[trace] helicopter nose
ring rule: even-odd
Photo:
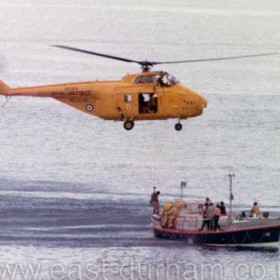
[[[203,109],[207,107],[208,102],[206,98],[207,97],[205,97],[202,95],[200,95],[201,107]]]

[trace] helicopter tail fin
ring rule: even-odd
[[[11,91],[11,88],[2,81],[0,79],[0,95],[9,95]]]

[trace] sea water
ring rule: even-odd
[[[151,207],[148,202],[154,185],[161,191],[160,204],[180,197],[180,181],[187,181],[184,199],[202,201],[208,196],[215,202],[223,200],[227,203],[229,195],[229,169],[235,172],[233,187],[235,213],[251,208],[253,202],[258,201],[262,209],[279,216],[280,154],[280,116],[279,55],[238,60],[170,65],[162,65],[154,70],[165,70],[176,76],[181,83],[205,95],[209,104],[201,116],[182,122],[183,130],[176,133],[174,126],[177,120],[136,122],[132,131],[125,131],[121,122],[105,121],[82,113],[52,99],[12,98],[0,112],[0,279],[222,279],[280,279],[280,254],[275,252],[202,247],[174,241],[154,239],[150,224]],[[62,44],[137,60],[164,61],[220,57],[261,53],[279,52],[280,3],[276,0],[262,1],[182,1],[130,1],[48,0],[39,2],[34,0],[2,0],[0,4],[0,78],[11,87],[35,86],[43,84],[120,79],[127,73],[140,72],[139,66],[54,48],[50,45]],[[0,97],[0,103],[5,104],[5,97]]]

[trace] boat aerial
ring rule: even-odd
[[[221,215],[219,219],[219,231],[211,224],[208,229],[202,229],[205,222],[205,204],[200,202],[191,201],[186,202],[181,200],[174,203],[170,202],[166,204],[162,213],[152,215],[152,226],[155,237],[160,238],[183,240],[189,243],[216,246],[245,247],[252,247],[274,249],[279,249],[280,217],[270,217],[268,212],[265,212],[261,215],[256,216],[254,215],[246,216],[245,213],[236,217],[232,215],[232,180],[234,175],[230,173],[230,206],[228,215]]]

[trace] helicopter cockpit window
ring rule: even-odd
[[[157,94],[151,93],[140,93],[139,96],[139,113],[142,114],[150,114],[157,113],[157,109],[158,99]]]
[[[170,75],[169,78],[171,82],[172,86],[173,85],[179,84],[179,81],[176,79],[177,78],[172,75]]]
[[[141,75],[139,76],[135,79],[135,83],[137,84],[148,83],[154,83],[154,79],[153,75],[147,75],[145,76]]]
[[[138,84],[144,83],[144,77],[143,76],[139,76],[135,79],[135,83]]]
[[[146,83],[154,83],[154,76],[152,75],[148,75],[150,76],[145,76]]]
[[[124,102],[127,103],[131,103],[132,101],[132,95],[130,94],[125,94],[124,97]]]
[[[157,75],[156,80],[157,78],[157,82],[160,87],[170,87],[171,85],[171,83],[166,74],[159,74],[161,75]]]

